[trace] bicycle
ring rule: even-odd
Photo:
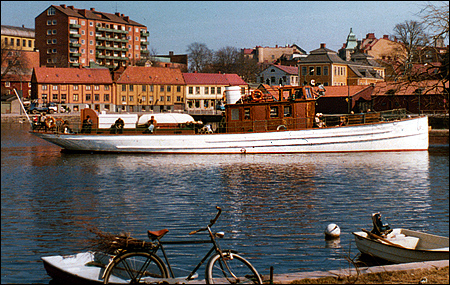
[[[261,277],[253,265],[234,250],[222,250],[216,240],[216,238],[224,238],[224,232],[212,232],[211,227],[215,224],[221,213],[221,208],[217,206],[218,213],[216,215],[205,228],[198,229],[189,233],[191,235],[207,230],[210,240],[182,241],[161,241],[164,235],[168,233],[167,229],[156,231],[148,231],[148,236],[152,241],[151,246],[143,247],[139,249],[128,249],[120,250],[118,254],[112,259],[104,271],[103,278],[104,284],[120,282],[126,282],[132,284],[147,283],[158,283],[163,282],[169,278],[181,278],[176,276],[164,249],[164,245],[169,244],[189,244],[212,243],[212,247],[190,273],[187,277],[182,278],[187,281],[192,280],[198,277],[197,271],[208,258],[210,257],[205,270],[205,280],[207,284],[224,284],[228,283],[233,284],[263,284]],[[159,249],[162,253],[166,263],[156,254]]]

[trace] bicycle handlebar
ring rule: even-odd
[[[190,232],[189,235],[191,235],[201,231],[205,231],[210,227],[215,224],[215,223],[219,217],[222,211],[220,207],[218,206],[216,206],[216,208],[218,211],[218,212],[215,217],[214,219],[210,220],[210,224],[205,228],[203,228]]]

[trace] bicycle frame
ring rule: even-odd
[[[212,247],[210,249],[196,266],[185,280],[192,280],[192,277],[203,264],[211,255],[214,252],[218,252],[222,257],[222,252],[219,246],[215,240],[214,235],[211,230],[209,226],[207,228],[210,236],[210,240],[204,240],[182,241],[163,241],[159,240],[156,247],[153,252],[155,255],[160,248],[165,260],[168,267],[169,273],[174,279],[175,277],[173,272],[172,267],[169,261],[163,245],[168,244],[193,244],[212,243]]]

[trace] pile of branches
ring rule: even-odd
[[[91,250],[98,251],[111,254],[117,254],[117,250],[150,250],[155,246],[152,242],[148,242],[131,237],[130,233],[126,233],[114,234],[101,231],[96,228],[91,228],[88,230],[96,236],[96,237],[88,239],[88,245]]]

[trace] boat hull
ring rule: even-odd
[[[362,253],[386,260],[393,263],[403,263],[418,262],[438,260],[449,260],[449,239],[446,237],[442,237],[414,231],[401,229],[394,229],[393,233],[406,233],[406,241],[403,237],[403,244],[399,243],[402,247],[395,246],[378,240],[369,238],[366,232],[353,232],[358,250]],[[390,241],[395,242],[395,239],[385,238]],[[411,240],[407,240],[409,237]]]
[[[283,130],[270,132],[254,133],[214,134],[193,134],[189,135],[177,134],[170,135],[146,134],[131,135],[127,134],[120,135],[98,134],[64,134],[31,132],[35,135],[70,151],[111,152],[183,154],[220,154],[255,153],[309,153],[332,152],[360,152],[383,151],[422,151],[428,149],[428,117],[420,117],[399,121],[378,123],[365,125],[299,130]]]

